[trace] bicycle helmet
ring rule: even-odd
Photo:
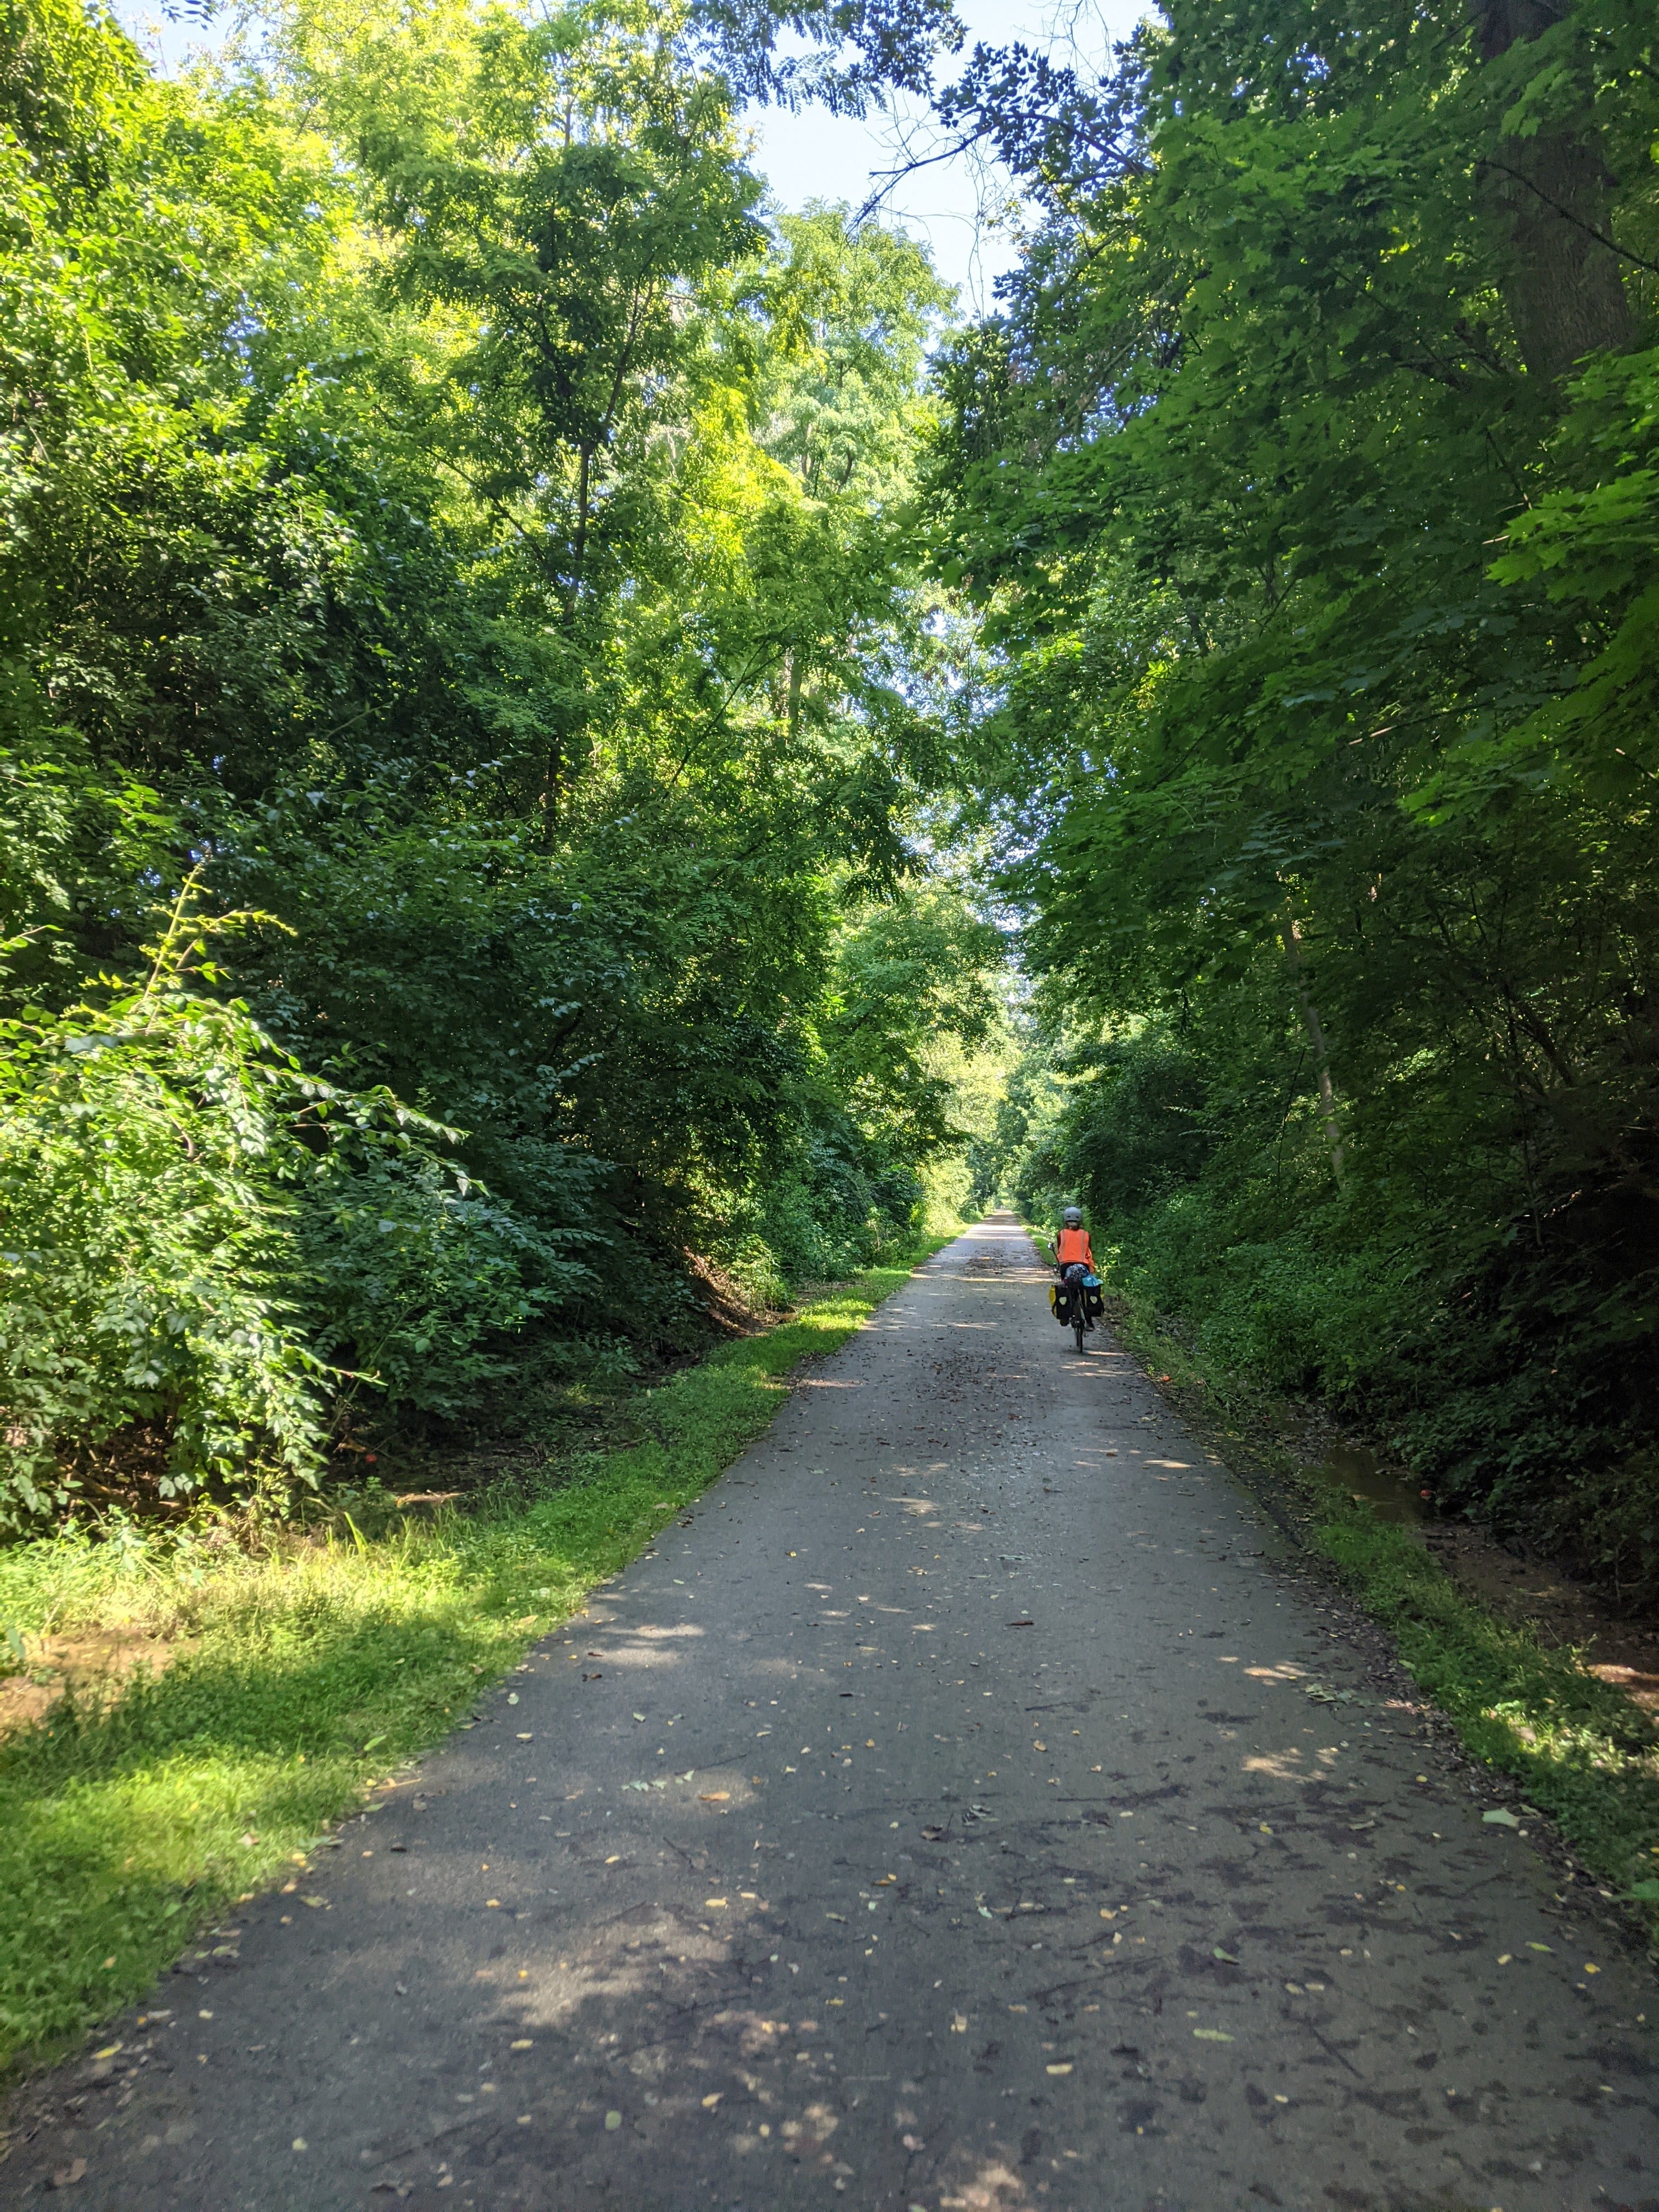
[[[1064,1225],[1070,1227],[1080,1227],[1082,1224],[1082,1212],[1080,1208],[1073,1205],[1066,1206],[1063,1211],[1062,1218]]]

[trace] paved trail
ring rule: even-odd
[[[1279,2205],[1325,2212],[1547,2212],[1659,2205],[1659,2129],[1644,2027],[1652,1984],[1553,1902],[1554,1880],[1525,1839],[1488,1825],[1280,1556],[1277,1535],[1106,1338],[1083,1360],[1050,1320],[1029,1244],[1006,1218],[976,1228],[930,1264],[794,1396],[772,1431],[682,1522],[485,1703],[484,1718],[343,1839],[298,1895],[262,1899],[159,1993],[169,2019],[121,2027],[118,2057],[62,2076],[33,2109],[51,2120],[5,2170],[0,2194],[32,2203],[48,2173],[88,2161],[67,2202],[90,2212],[367,2212],[383,2203],[504,2212],[794,2212],[794,2208],[1206,2212]]]

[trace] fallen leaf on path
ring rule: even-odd
[[[529,2039],[521,2039],[512,2041],[509,2048],[514,2051],[525,2051],[533,2048],[533,2040]]]
[[[699,1802],[708,1803],[729,1802],[729,1792],[722,1791],[708,1793],[700,1793]]]
[[[77,2157],[67,2166],[53,2172],[51,2178],[51,2185],[53,2189],[66,2188],[80,2181],[87,2172],[87,2160],[82,2157]]]
[[[944,1828],[937,1826],[926,1826],[921,1832],[924,1840],[935,1841],[942,1839],[945,1832]]]
[[[1234,2039],[1228,2033],[1211,2028],[1195,2028],[1193,2033],[1195,2039],[1225,2043],[1231,2043]]]
[[[702,2100],[703,2109],[712,2111],[716,2107],[721,2100],[721,2093],[714,2093],[704,2097]]]
[[[1520,1823],[1516,1814],[1504,1808],[1497,1808],[1486,1811],[1481,1817],[1486,1825],[1495,1825],[1512,1829],[1519,1827]]]
[[[726,1909],[727,1899],[723,1897],[706,1899],[704,1909]]]
[[[1220,1947],[1215,1947],[1212,1954],[1216,1960],[1230,1963],[1240,1963],[1235,1955],[1229,1953]]]
[[[966,2033],[969,2023],[966,2015],[958,2013],[953,2015],[951,2025],[951,2032],[960,2033]]]
[[[1541,1942],[1532,1942],[1528,1944],[1528,1948],[1535,1952],[1553,1954],[1552,1947]]]
[[[622,2116],[619,2111],[612,2110],[606,2112],[604,2124],[606,2131],[615,2131],[620,2129],[622,2123]]]

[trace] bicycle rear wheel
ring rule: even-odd
[[[1080,1354],[1085,1351],[1085,1338],[1086,1324],[1085,1319],[1080,1316],[1073,1320],[1073,1330],[1076,1349]]]

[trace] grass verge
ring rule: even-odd
[[[1504,1620],[1456,1582],[1408,1528],[1386,1522],[1330,1486],[1308,1479],[1279,1442],[1265,1395],[1206,1364],[1164,1321],[1112,1286],[1112,1327],[1224,1459],[1241,1445],[1273,1475],[1298,1536],[1326,1560],[1342,1584],[1393,1638],[1401,1662],[1477,1760],[1519,1784],[1527,1803],[1549,1816],[1582,1868],[1627,1902],[1653,1942],[1659,1942],[1659,1729],[1626,1695],[1589,1672],[1571,1649],[1547,1647],[1528,1629]]]
[[[131,1626],[165,1638],[173,1656],[166,1671],[141,1673],[105,1701],[69,1700],[0,1748],[0,2068],[50,2051],[142,1994],[203,1922],[224,1913],[304,1854],[366,1787],[441,1740],[493,1678],[627,1561],[768,1426],[785,1397],[790,1370],[836,1350],[945,1237],[933,1237],[901,1263],[870,1270],[768,1333],[724,1346],[628,1409],[644,1441],[568,1462],[545,1495],[364,1535],[350,1524],[322,1538],[276,1537],[257,1554],[191,1540],[128,1544],[60,1536],[0,1552],[0,1621],[27,1634]]]

